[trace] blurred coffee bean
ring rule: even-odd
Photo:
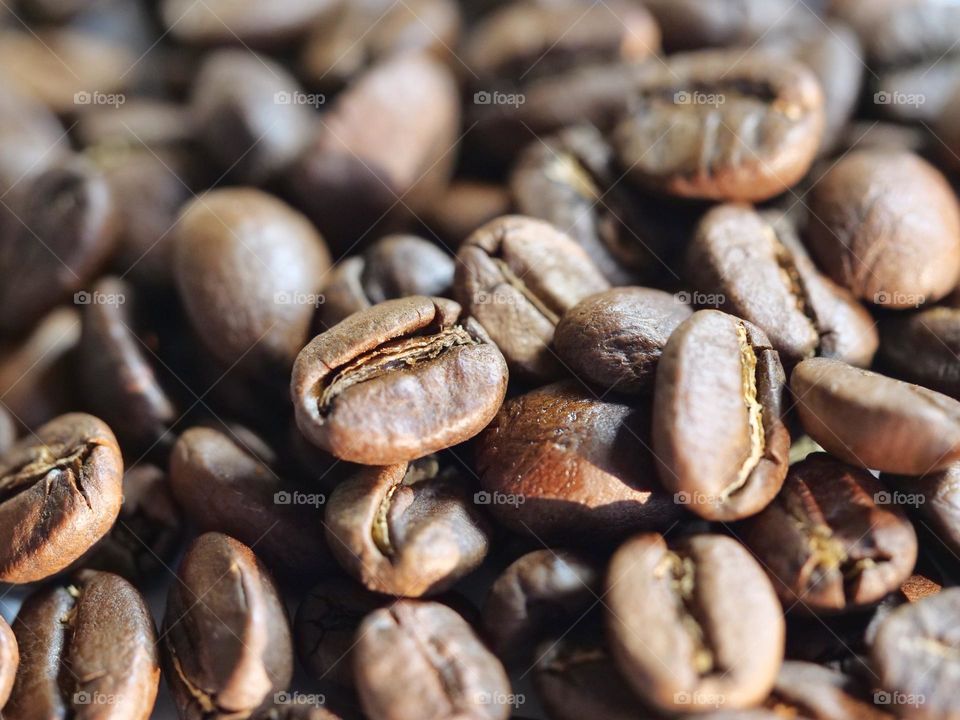
[[[20,659],[16,637],[4,618],[0,617],[0,712],[4,708],[12,690]]]
[[[654,16],[662,31],[664,47],[671,51],[735,45],[750,46],[760,41],[767,35],[782,31],[798,21],[808,11],[805,4],[797,4],[787,0],[715,0],[707,3],[696,0],[645,0],[645,4]]]
[[[785,661],[781,667],[771,696],[765,704],[778,712],[788,712],[787,707],[800,716],[818,720],[844,720],[858,718],[865,720],[892,720],[892,715],[873,704],[865,689],[853,677],[829,668],[807,662]]]
[[[960,366],[956,362],[960,348],[960,296],[952,294],[940,305],[924,308],[914,312],[892,314],[882,319],[880,324],[881,334],[880,357],[886,369],[896,376],[954,397],[960,397]]]
[[[425,216],[428,226],[453,247],[457,247],[474,231],[488,222],[511,211],[512,205],[510,194],[506,188],[498,184],[472,180],[453,180],[427,211]]]
[[[8,203],[7,195],[22,183],[27,183],[30,177],[41,172],[47,167],[63,158],[68,152],[69,144],[62,126],[50,110],[40,101],[28,95],[16,92],[14,88],[4,87],[0,89],[0,192]]]
[[[337,10],[343,0],[279,0],[268,7],[257,0],[206,0],[198,4],[190,0],[160,0],[160,14],[168,32],[178,41],[190,44],[205,45],[231,44],[272,47],[300,38],[314,24]]]

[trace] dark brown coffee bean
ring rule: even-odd
[[[702,51],[673,56],[641,82],[630,114],[617,128],[615,140],[620,159],[635,180],[656,191],[692,198],[758,201],[777,195],[793,185],[806,173],[820,143],[824,120],[822,95],[815,77],[804,66],[755,51],[730,50],[726,51]]]
[[[16,29],[0,31],[0,76],[16,90],[42,102],[59,114],[76,113],[92,103],[121,105],[126,99],[120,92],[130,80],[137,58],[123,45],[85,31],[63,28],[25,31],[21,20]]]
[[[619,537],[636,530],[668,527],[679,518],[680,509],[658,483],[650,452],[650,406],[637,408],[616,402],[599,400],[574,380],[549,385],[509,400],[476,443],[476,469],[484,490],[475,497],[478,503],[489,504],[497,519],[515,531],[576,544],[592,541],[598,536]]]
[[[899,378],[924,386],[953,397],[960,397],[960,365],[956,362],[960,348],[960,296],[952,293],[943,304],[914,312],[891,314],[880,321],[880,356],[886,369]]]
[[[4,618],[0,617],[0,711],[2,711],[11,693],[19,664],[20,657],[16,637]]]
[[[306,594],[297,611],[294,626],[294,636],[298,657],[310,676],[319,681],[329,680],[345,686],[354,686],[353,667],[350,655],[354,646],[357,629],[366,615],[393,602],[393,598],[371,592],[351,580],[333,577],[323,580]]]
[[[330,497],[325,523],[328,545],[341,566],[370,590],[391,595],[414,597],[441,592],[478,567],[488,552],[490,540],[486,523],[475,506],[469,487],[453,468],[441,468],[436,457],[430,456],[414,462],[361,469],[357,474],[338,485]]]
[[[721,0],[705,4],[696,0],[647,0],[645,3],[662,29],[664,46],[670,51],[737,45],[750,46],[772,33],[776,35],[798,19],[808,9],[798,7],[788,0]]]
[[[696,535],[668,545],[659,534],[645,534],[628,541],[614,553],[607,576],[608,637],[613,655],[626,680],[645,702],[664,712],[701,712],[710,707],[748,708],[761,702],[773,687],[783,657],[785,628],[781,606],[761,567],[739,542],[720,535]]]
[[[424,218],[432,229],[453,247],[457,247],[472,233],[480,227],[496,218],[509,213],[512,209],[512,201],[509,191],[503,186],[498,184],[472,180],[454,180],[436,200],[426,213]]]
[[[912,526],[899,506],[886,504],[884,486],[867,472],[838,461],[823,453],[816,453],[791,467],[781,493],[764,511],[749,521],[746,541],[768,572],[787,610],[798,607],[824,613],[847,611],[871,605],[899,586],[912,572],[917,557],[917,538]]]
[[[264,567],[248,547],[222,534],[206,533],[193,542],[181,564],[177,582],[170,587],[163,628],[161,654],[165,674],[176,704],[179,716],[185,720],[225,720],[229,718],[246,718],[273,701],[275,694],[288,688],[293,670],[293,652],[286,612],[272,580]]]
[[[88,718],[107,720],[145,720],[151,716],[160,678],[154,624],[144,599],[132,585],[114,574],[85,571],[66,584],[42,589],[26,600],[13,625],[20,651],[20,664],[10,700],[2,712],[8,720]]]
[[[323,102],[323,96],[304,93],[295,79],[279,64],[244,49],[227,49],[206,56],[193,85],[191,107],[199,137],[207,151],[218,162],[221,171],[240,182],[263,183],[296,158],[308,142],[314,126],[314,119],[311,111]]]
[[[940,59],[955,48],[953,44],[955,37],[950,31],[960,19],[960,11],[950,3],[932,2],[926,0],[914,2],[833,2],[831,9],[850,21],[856,28],[867,49],[869,62],[874,65],[900,65],[924,58]]]
[[[631,193],[618,183],[622,171],[615,168],[613,153],[600,132],[592,126],[575,126],[527,146],[511,174],[510,185],[519,213],[545,220],[562,229],[581,245],[607,279],[614,285],[637,284],[642,278],[655,276],[663,271],[668,248],[669,232],[663,220],[664,208],[660,200],[654,204]]]
[[[404,600],[369,614],[358,630],[356,644],[352,652],[358,692],[364,712],[373,720],[452,720],[456,718],[475,718],[479,720],[505,720],[510,714],[510,684],[502,665],[483,645],[465,621],[453,610],[439,603]]]
[[[383,465],[411,460],[467,440],[485,427],[499,409],[506,391],[507,369],[502,356],[473,319],[460,320],[460,306],[449,300],[418,296],[386,302],[355,314],[313,340],[302,350],[294,366],[291,390],[298,426],[308,439],[338,457],[352,462]]]
[[[790,385],[804,430],[829,453],[854,465],[898,474],[921,475],[946,467],[960,457],[960,403],[934,391],[857,368],[835,360],[816,358],[802,361],[792,372]]]
[[[863,688],[853,677],[829,668],[807,662],[787,661],[782,664],[771,696],[766,704],[774,710],[790,718],[791,711],[795,716],[817,720],[892,720],[892,715],[873,705]]]
[[[556,325],[563,313],[587,296],[607,289],[609,285],[584,250],[566,235],[546,222],[521,216],[504,216],[485,225],[468,238],[458,253],[454,294],[468,313],[480,322],[503,353],[511,370],[529,379],[541,380],[559,376],[562,368],[550,347]]]
[[[656,376],[653,417],[653,450],[663,485],[676,494],[675,499],[706,519],[729,520],[753,515],[767,505],[780,489],[788,467],[789,434],[781,419],[784,375],[778,355],[763,332],[751,324],[716,310],[701,310],[675,329],[662,352]]]
[[[878,676],[880,686],[884,689],[875,695],[879,702],[890,704],[900,717],[929,719],[938,718],[951,718],[960,715],[960,699],[954,691],[953,679],[960,671],[960,661],[956,651],[958,644],[956,628],[960,622],[960,589],[952,588],[913,604],[905,605],[893,612],[879,627],[871,652],[871,664]]]
[[[942,298],[955,287],[960,269],[960,210],[953,192],[943,176],[925,161],[910,153],[875,150],[853,152],[843,157],[820,179],[811,191],[811,219],[807,235],[814,254],[827,274],[860,298],[879,305],[894,308],[913,307]]]
[[[125,447],[150,448],[161,440],[178,415],[171,399],[160,384],[151,364],[150,351],[134,333],[136,298],[131,284],[114,277],[100,280],[89,293],[78,293],[82,308],[82,332],[78,355],[80,384],[88,408],[116,428]]]
[[[884,479],[890,481],[909,500],[915,501],[916,509],[922,525],[933,531],[938,541],[942,543],[953,553],[960,553],[960,463],[954,462],[942,470],[917,477],[893,476],[885,475]]]
[[[494,652],[506,663],[528,661],[536,643],[543,637],[580,619],[584,612],[594,605],[601,593],[601,574],[597,564],[575,554],[561,550],[545,549],[528,553],[512,563],[495,581],[483,606],[482,617],[485,636]]]
[[[754,324],[766,333],[784,363],[790,366],[815,354],[840,359],[855,365],[868,366],[877,348],[878,338],[873,320],[852,294],[817,271],[786,217],[774,212],[759,213],[749,206],[729,204],[715,207],[703,217],[688,251],[687,264],[692,283],[700,293],[726,311]]]
[[[935,122],[934,134],[940,141],[939,155],[947,166],[955,170],[960,168],[960,131],[957,126],[956,118],[960,116],[960,87],[954,87],[945,99]]]
[[[554,342],[558,354],[565,364],[580,377],[603,388],[625,393],[644,392],[652,387],[656,369],[662,350],[673,331],[693,313],[690,306],[680,297],[656,289],[624,287],[616,288],[587,297],[565,313],[556,328]]]
[[[228,368],[238,363],[251,373],[284,376],[307,338],[312,316],[321,299],[319,290],[331,259],[322,238],[305,218],[283,202],[259,190],[247,188],[228,188],[210,191],[190,203],[181,213],[176,230],[174,254],[176,278],[182,301],[195,332],[210,353]]]
[[[429,207],[445,186],[452,171],[460,120],[456,84],[448,69],[428,56],[412,53],[390,59],[372,68],[341,94],[322,118],[319,132],[288,175],[288,189],[334,245],[348,250],[377,228],[387,230]]]
[[[0,225],[0,319],[0,333],[15,334],[24,332],[46,312],[84,286],[104,264],[115,244],[117,226],[114,201],[103,175],[91,164],[79,158],[52,167],[16,188],[16,196],[6,199]]]
[[[93,416],[76,413],[60,416],[19,441],[0,459],[0,581],[11,583],[26,583],[46,578],[65,568],[82,555],[109,531],[120,510],[123,463],[114,435],[104,423]]]
[[[312,581],[332,564],[325,544],[322,518],[325,496],[281,479],[272,468],[255,455],[239,437],[227,435],[210,428],[196,427],[185,431],[176,442],[170,457],[170,483],[173,494],[184,511],[201,530],[225,533],[253,547],[270,569],[285,579],[300,581]]]
[[[282,0],[268,8],[255,0],[208,0],[198,5],[188,0],[163,0],[160,4],[160,15],[168,31],[179,42],[202,45],[231,44],[262,46],[274,46],[303,35],[312,25],[336,10],[340,3],[333,0]]]

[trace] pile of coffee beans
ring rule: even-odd
[[[960,720],[960,2],[928,0],[0,0],[0,720],[909,720]]]

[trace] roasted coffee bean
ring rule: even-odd
[[[636,284],[638,280],[662,273],[665,267],[663,257],[667,255],[669,235],[662,201],[653,202],[630,192],[618,183],[621,172],[615,168],[613,153],[600,132],[591,126],[575,126],[530,144],[521,155],[512,172],[510,185],[519,213],[545,220],[562,229],[581,245],[610,283],[615,285]]]
[[[27,336],[11,345],[0,345],[0,395],[3,405],[13,416],[19,427],[35,428],[76,407],[79,402],[74,373],[76,350],[81,334],[81,317],[77,309],[61,307],[54,310],[41,319]]]
[[[635,287],[620,287],[589,296],[565,313],[556,328],[554,342],[558,354],[564,363],[580,377],[603,388],[625,393],[640,393],[652,388],[655,372],[662,350],[673,331],[693,313],[683,297],[654,289]]]
[[[913,307],[942,298],[955,287],[960,271],[960,210],[955,195],[943,176],[925,161],[910,153],[878,150],[850,152],[840,160],[816,183],[811,192],[811,216],[807,236],[813,252],[825,272],[860,298],[881,306],[899,308]]]
[[[951,294],[943,304],[922,309],[917,312],[891,314],[882,319],[880,325],[880,357],[886,370],[897,377],[954,397],[960,397],[960,365],[956,362],[960,348],[960,295]]]
[[[758,42],[767,35],[783,29],[808,10],[804,7],[800,8],[788,0],[716,0],[706,3],[695,0],[646,0],[645,4],[653,14],[663,33],[663,43],[669,51],[736,45],[749,46]]]
[[[27,330],[45,313],[83,287],[105,263],[115,244],[117,226],[114,201],[103,175],[90,163],[79,159],[72,159],[48,169],[16,188],[15,195],[5,200],[0,221],[0,316],[0,331],[6,335],[22,333]]]
[[[913,604],[905,605],[893,612],[879,627],[871,652],[871,664],[877,674],[879,683],[885,692],[876,693],[879,699],[890,698],[890,702],[896,702],[896,710],[901,717],[930,719],[956,717],[960,712],[960,702],[952,680],[960,671],[960,661],[956,651],[958,644],[956,629],[960,620],[960,589],[952,588]]]
[[[512,199],[507,188],[498,184],[473,180],[453,180],[425,214],[425,220],[432,229],[453,247],[457,247],[472,233],[480,227],[496,218],[509,213],[512,208]]]
[[[321,330],[327,330],[356,312],[365,310],[371,306],[361,279],[366,265],[363,256],[351,256],[338,261],[326,275],[323,288],[324,304],[319,308],[320,326]]]
[[[897,590],[886,597],[877,605],[863,634],[863,641],[867,647],[872,646],[879,628],[890,614],[898,608],[906,604],[918,602],[923,599],[940,593],[943,589],[942,585],[934,579],[921,574],[915,573],[905,580]]]
[[[209,0],[197,5],[188,0],[161,0],[160,13],[168,32],[179,42],[202,45],[231,44],[262,46],[273,46],[303,35],[312,25],[336,10],[340,3],[335,0],[281,0],[268,8],[255,0]]]
[[[637,408],[617,402],[600,400],[573,380],[549,385],[507,401],[495,419],[477,440],[475,467],[484,490],[477,497],[477,501],[489,505],[496,518],[514,531],[579,544],[606,536],[619,537],[636,530],[667,528],[679,518],[680,508],[658,483],[650,451],[650,406]]]
[[[656,375],[653,416],[653,450],[662,484],[676,495],[675,500],[706,519],[733,520],[759,512],[778,493],[787,471],[790,437],[781,417],[785,379],[779,358],[763,331],[747,322],[714,309],[696,312],[673,332],[662,353]]]
[[[470,236],[459,250],[455,282],[455,295],[468,313],[480,322],[503,353],[511,370],[525,378],[540,380],[558,376],[563,370],[550,347],[556,325],[562,315],[584,297],[607,289],[609,285],[584,250],[566,235],[545,222],[521,216],[505,216],[483,226]]]
[[[103,538],[81,562],[84,567],[113,572],[138,585],[153,583],[177,555],[183,535],[183,524],[181,512],[172,495],[166,473],[157,466],[142,464],[130,468],[123,477],[123,503],[116,523],[107,536]]]
[[[154,624],[144,599],[132,585],[114,574],[84,571],[67,583],[42,589],[27,599],[13,625],[20,652],[20,663],[10,699],[2,713],[10,720],[24,720],[41,717],[62,720],[69,718],[96,718],[106,720],[145,720],[151,716],[160,680]]]
[[[137,151],[145,146],[159,153],[189,146],[195,140],[196,132],[195,121],[188,106],[175,101],[137,97],[131,97],[120,106],[91,106],[78,117],[73,132],[81,146],[87,150],[99,147]]]
[[[332,564],[325,544],[322,518],[325,495],[283,480],[236,435],[227,435],[211,428],[195,427],[184,432],[176,442],[170,457],[170,485],[175,498],[184,511],[201,530],[225,533],[253,547],[271,570],[286,580],[312,581]]]
[[[332,577],[323,580],[306,594],[297,611],[294,626],[294,638],[299,659],[311,677],[319,681],[329,680],[345,686],[354,686],[353,667],[350,656],[353,649],[357,629],[366,615],[393,602],[393,598],[371,592],[351,580]]]
[[[86,301],[82,311],[82,332],[78,355],[80,384],[86,404],[90,410],[116,428],[124,446],[148,449],[161,441],[178,414],[171,399],[161,385],[152,366],[149,351],[134,332],[135,297],[133,285],[114,277],[101,279],[82,299]]]
[[[857,30],[868,51],[868,60],[875,65],[899,65],[924,58],[941,58],[953,49],[954,37],[949,28],[954,27],[960,19],[960,13],[953,4],[929,1],[881,3],[846,1],[831,3],[831,10],[852,23]]]
[[[498,411],[506,392],[507,370],[503,357],[474,319],[460,320],[460,306],[449,300],[418,296],[388,301],[351,316],[309,343],[298,356],[293,372],[291,390],[298,426],[307,438],[335,456],[353,462],[382,465],[411,460],[467,440],[481,430]]]
[[[899,122],[931,125],[936,123],[947,110],[950,99],[956,85],[956,77],[960,67],[960,57],[953,55],[936,58],[913,65],[884,70],[871,84],[873,103],[878,113],[887,119]]]
[[[837,147],[837,151],[886,149],[892,151],[923,154],[928,145],[929,135],[925,129],[875,120],[873,121],[855,121],[849,124],[844,131]]]
[[[20,656],[16,637],[4,618],[0,617],[0,711],[2,711],[11,693],[19,664]]]
[[[93,102],[122,104],[124,97],[120,92],[131,77],[137,58],[124,46],[91,33],[68,28],[26,30],[21,20],[17,29],[0,29],[0,77],[17,91],[41,101],[58,113],[74,113]]]
[[[709,707],[748,708],[761,702],[773,687],[783,657],[785,628],[781,606],[761,567],[745,549],[733,539],[717,535],[696,535],[668,545],[659,534],[645,534],[628,541],[615,552],[608,571],[606,596],[608,636],[613,656],[627,681],[645,702],[664,712],[701,712]]]
[[[805,431],[829,453],[854,465],[898,474],[921,475],[946,467],[960,457],[960,403],[934,391],[857,368],[835,360],[816,358],[802,361],[791,374],[790,387],[796,400],[797,411]]]
[[[60,416],[19,441],[0,458],[0,582],[25,583],[46,578],[65,568],[82,555],[110,530],[120,510],[123,463],[114,435],[104,423],[93,416],[77,413]]]
[[[482,609],[482,617],[485,636],[495,653],[506,663],[528,661],[537,640],[580,618],[597,600],[601,593],[601,574],[596,563],[568,551],[545,549],[531,552],[514,561],[494,582]]]
[[[877,331],[871,317],[850,292],[818,272],[800,242],[786,216],[773,212],[758,212],[749,206],[729,204],[715,207],[703,217],[688,251],[688,273],[692,283],[704,300],[711,301],[724,310],[754,324],[766,333],[784,363],[790,366],[815,354],[840,359],[858,366],[869,366],[878,345]]]
[[[683,197],[753,201],[765,200],[786,190],[806,173],[820,143],[824,121],[823,97],[815,77],[803,65],[757,51],[728,50],[724,51],[702,51],[672,56],[640,83],[630,114],[616,129],[615,142],[621,162],[635,180],[653,190]]]
[[[207,533],[195,540],[181,563],[177,582],[171,586],[163,627],[161,653],[165,676],[172,692],[179,716],[185,720],[246,718],[273,702],[276,693],[284,691],[290,683],[293,669],[293,651],[286,611],[268,572],[248,547],[230,537],[216,533]]]
[[[771,696],[765,704],[787,717],[794,716],[785,714],[792,711],[796,716],[818,720],[893,720],[891,714],[873,705],[864,689],[853,677],[829,668],[807,662],[785,661],[781,667]]]
[[[942,543],[953,553],[960,553],[960,464],[956,462],[939,471],[926,474],[921,477],[884,476],[885,480],[891,481],[904,498],[914,503],[922,525],[928,527],[935,535],[938,541]]]
[[[374,0],[360,3],[342,3],[335,17],[314,26],[301,51],[300,66],[302,73],[311,86],[327,90],[339,90],[362,71],[393,56],[410,51],[428,51],[440,59],[448,60],[459,43],[461,24],[461,10],[456,0],[411,0],[398,4],[383,0]]]
[[[222,171],[241,182],[263,183],[296,158],[309,141],[314,125],[310,107],[302,101],[309,99],[292,76],[279,64],[244,49],[227,49],[208,55],[198,72],[192,91],[191,108],[200,138],[208,152],[219,164]]]
[[[506,80],[519,81],[540,75],[555,74],[584,60],[637,62],[656,53],[660,46],[660,34],[656,22],[643,5],[618,0],[602,5],[574,0],[545,3],[526,0],[507,3],[484,18],[475,26],[464,44],[464,62],[473,74],[482,81]]]
[[[390,59],[372,68],[341,94],[322,117],[319,132],[288,174],[289,191],[336,247],[349,249],[377,228],[387,230],[429,207],[445,186],[452,171],[460,119],[456,85],[447,67],[428,57],[413,52]]]
[[[357,474],[338,485],[330,497],[325,524],[328,545],[341,566],[370,590],[391,595],[417,597],[442,591],[479,566],[488,552],[490,540],[487,524],[474,504],[470,487],[453,467],[441,468],[437,457],[429,456],[413,462],[361,469]]]
[[[306,218],[283,202],[259,190],[247,188],[228,188],[210,191],[190,203],[181,213],[176,230],[174,257],[177,285],[188,317],[197,336],[212,355],[228,368],[238,364],[251,373],[275,375],[277,381],[286,374],[307,338],[310,323],[320,297],[319,290],[331,260],[323,240]]]
[[[912,573],[917,555],[917,538],[912,526],[899,506],[887,504],[885,487],[867,472],[836,460],[824,453],[816,453],[791,467],[782,491],[766,509],[748,522],[745,540],[767,570],[776,589],[787,609],[805,609],[818,613],[842,612],[869,606],[897,588]]]
[[[469,717],[479,720],[505,720],[510,714],[510,684],[502,665],[483,645],[468,625],[455,611],[439,603],[402,600],[389,607],[372,612],[361,624],[352,654],[358,692],[363,710],[371,720],[450,720]]]

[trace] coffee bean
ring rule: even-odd
[[[960,18],[957,9],[949,4],[935,2],[885,3],[869,3],[847,2],[838,4],[834,10],[853,23],[867,48],[869,61],[874,65],[902,64],[926,57],[936,59],[942,57],[953,49],[953,38],[949,30]]]
[[[122,149],[138,155],[140,150],[151,149],[160,154],[173,150],[185,148],[195,140],[196,124],[188,106],[175,101],[138,97],[131,97],[119,106],[92,106],[78,117],[73,132],[82,147],[88,150],[98,148],[110,148],[115,151]]]
[[[0,333],[19,334],[29,329],[42,315],[83,287],[104,264],[115,244],[117,226],[114,202],[104,177],[93,165],[81,159],[72,159],[48,169],[15,190],[15,195],[4,202],[0,233],[4,240],[0,248]]]
[[[799,8],[787,0],[721,0],[709,3],[703,3],[696,0],[647,0],[646,4],[661,27],[664,45],[670,51],[708,47],[735,45],[749,46],[758,42],[770,33],[777,34],[803,14],[808,8]]]
[[[956,362],[960,347],[960,296],[951,294],[943,304],[913,312],[892,314],[882,319],[880,326],[880,356],[886,369],[899,378],[924,386],[953,397],[960,397],[960,367]]]
[[[877,697],[896,700],[896,710],[903,718],[947,718],[960,714],[960,701],[953,689],[952,680],[960,670],[960,662],[955,651],[957,646],[956,628],[960,615],[960,589],[952,588],[913,604],[905,605],[892,613],[879,627],[871,652],[871,664],[884,691],[877,693]]]
[[[19,664],[20,658],[16,637],[4,618],[0,617],[0,711],[2,711],[11,693]]]
[[[854,149],[862,150],[877,149],[886,149],[892,151],[901,151],[909,153],[923,154],[929,140],[929,135],[924,129],[880,121],[855,121],[846,126],[836,150],[845,152]]]
[[[184,511],[202,530],[226,533],[256,548],[258,554],[272,571],[286,579],[301,582],[314,580],[332,564],[323,537],[323,516],[325,496],[280,478],[274,469],[257,457],[238,436],[225,434],[209,428],[195,427],[184,432],[176,442],[170,457],[170,485],[175,498]]]
[[[482,614],[485,636],[497,656],[508,664],[528,661],[537,641],[549,633],[580,619],[584,612],[592,606],[600,595],[601,576],[597,564],[569,551],[546,549],[528,553],[512,563],[495,581],[484,604]]]
[[[858,297],[878,305],[893,308],[913,307],[942,298],[952,290],[960,273],[960,211],[955,197],[944,177],[925,161],[910,153],[874,150],[853,152],[843,157],[821,178],[811,191],[811,220],[807,236],[813,252],[823,268],[835,281],[848,288]]]
[[[68,153],[69,145],[63,134],[63,129],[56,117],[43,103],[30,96],[17,92],[14,88],[4,87],[0,92],[0,189],[5,194],[17,185],[62,159]]]
[[[718,535],[696,535],[668,545],[659,534],[636,536],[618,549],[612,558],[607,577],[608,636],[612,653],[626,680],[645,702],[664,712],[703,711],[709,707],[748,708],[761,702],[773,687],[783,656],[785,627],[779,602],[761,567],[737,541]]]
[[[208,532],[195,540],[181,563],[177,582],[171,586],[163,627],[161,653],[164,671],[180,717],[187,719],[248,717],[272,702],[275,694],[287,688],[293,672],[293,651],[286,611],[267,571],[248,547],[225,535]]]
[[[228,368],[240,362],[241,368],[258,375],[267,374],[280,382],[306,340],[312,316],[320,300],[319,290],[331,259],[322,238],[304,217],[279,200],[263,192],[248,188],[228,188],[210,191],[190,203],[182,212],[177,225],[174,253],[176,279],[181,298],[196,335],[213,356]]]
[[[823,122],[823,97],[815,77],[804,66],[755,51],[726,50],[694,52],[670,57],[639,84],[632,110],[616,129],[615,142],[622,165],[630,169],[630,176],[646,187],[668,194],[694,198],[757,201],[777,195],[795,183],[807,172],[821,139]]]
[[[662,484],[676,495],[675,500],[705,518],[729,520],[753,515],[770,502],[780,489],[787,471],[790,437],[781,419],[784,376],[778,355],[763,332],[751,324],[716,310],[703,310],[695,313],[674,331],[663,350],[656,375],[653,416],[653,451]]]
[[[163,0],[160,4],[160,15],[169,33],[180,42],[200,45],[235,44],[271,47],[303,35],[313,23],[321,20],[337,9],[340,4],[332,0],[283,0],[273,5],[269,10],[255,0],[211,0],[198,5],[186,0]]]
[[[10,700],[4,710],[4,717],[13,720],[42,717],[59,719],[88,717],[109,720],[145,720],[151,716],[160,678],[154,625],[145,601],[134,587],[120,577],[107,573],[84,571],[67,583],[39,590],[27,599],[13,625],[20,651],[20,663]]]
[[[455,295],[466,311],[480,322],[503,353],[511,370],[528,379],[543,380],[560,375],[561,367],[550,347],[556,325],[563,313],[588,295],[607,289],[609,285],[580,246],[548,223],[521,216],[505,216],[487,224],[470,236],[459,250],[455,282]]]
[[[652,387],[656,369],[662,350],[673,331],[693,313],[690,306],[680,297],[655,289],[632,287],[616,288],[587,297],[565,313],[556,328],[554,342],[558,355],[578,376],[603,388],[625,393],[643,393]]]
[[[886,474],[883,479],[893,483],[897,490],[905,494],[905,499],[913,499],[916,504],[916,510],[924,526],[929,522],[929,528],[940,542],[953,552],[960,552],[960,463],[955,462],[940,471],[929,473],[919,477],[891,476]]]
[[[26,583],[46,578],[67,567],[106,534],[116,519],[121,505],[122,459],[114,435],[103,422],[89,415],[74,413],[60,416],[18,441],[0,460],[0,581],[11,583]]]
[[[85,297],[89,302],[82,309],[82,333],[79,348],[79,374],[84,398],[89,409],[117,429],[124,444],[140,448],[151,448],[163,438],[169,425],[178,418],[173,402],[161,385],[152,367],[150,352],[134,333],[135,295],[133,285],[114,277],[100,280]]]
[[[207,150],[228,176],[247,183],[263,183],[296,158],[308,142],[314,125],[310,107],[301,101],[308,98],[292,76],[279,64],[244,49],[218,51],[207,56],[199,70],[192,91],[191,107],[200,139]]]
[[[349,249],[376,229],[388,230],[430,206],[445,186],[453,168],[460,116],[455,81],[447,68],[427,56],[414,53],[393,57],[372,68],[341,94],[322,117],[319,132],[287,175],[289,191],[337,248]],[[368,121],[377,118],[375,125]]]
[[[142,464],[130,468],[123,477],[123,503],[116,523],[107,536],[100,541],[82,561],[84,567],[113,572],[138,585],[151,584],[175,557],[180,547],[183,534],[183,523],[181,513],[173,498],[166,474],[157,466]]]
[[[326,511],[326,529],[328,545],[341,566],[368,589],[385,594],[414,597],[441,592],[479,566],[488,552],[490,539],[486,523],[473,503],[469,488],[453,467],[442,468],[437,458],[430,456],[414,462],[362,469],[335,488]]]
[[[912,65],[884,70],[871,83],[870,91],[877,113],[883,117],[896,122],[933,125],[948,111],[950,99],[956,84],[956,76],[960,68],[960,58],[953,55],[932,58]],[[935,150],[944,150],[941,142],[937,138]],[[944,164],[949,165],[950,161],[945,159]]]
[[[816,453],[791,467],[782,491],[766,509],[748,522],[747,543],[767,570],[786,609],[806,609],[821,613],[846,611],[869,606],[897,588],[912,572],[917,556],[917,539],[913,528],[900,507],[885,503],[885,487],[867,472],[838,461],[823,453]]]
[[[511,529],[546,539],[582,544],[604,537],[618,538],[637,529],[667,528],[679,518],[680,509],[658,483],[650,452],[650,406],[635,408],[619,402],[599,400],[573,380],[549,385],[507,401],[489,427],[477,438],[475,467],[484,490],[476,500],[489,505],[496,518]]]
[[[509,191],[504,187],[498,184],[472,180],[458,180],[454,179],[426,213],[425,219],[428,225],[452,247],[457,247],[472,233],[480,227],[496,218],[509,213],[512,209],[512,201]]]
[[[510,684],[502,665],[483,645],[465,621],[453,610],[439,603],[404,600],[369,614],[358,630],[356,644],[352,653],[359,697],[364,711],[371,720],[437,720],[460,717],[495,720],[505,720],[510,714]]]
[[[460,319],[460,306],[449,300],[416,296],[404,299],[387,301],[350,317],[313,340],[301,352],[294,366],[291,390],[299,429],[313,442],[338,457],[353,462],[384,465],[414,459],[469,439],[490,421],[501,404],[506,391],[507,371],[503,358],[476,321]]]
[[[816,358],[802,361],[791,374],[790,387],[796,399],[797,411],[805,431],[831,454],[851,464],[893,473],[919,475],[944,468],[960,457],[960,403],[934,391],[857,368],[835,360]]]
[[[863,688],[859,686],[854,678],[829,668],[806,662],[787,661],[782,664],[771,696],[766,704],[777,712],[796,712],[797,716],[819,720],[891,720],[893,716],[872,704]]]
[[[850,293],[817,271],[785,216],[772,212],[759,213],[749,206],[728,204],[715,207],[703,217],[688,251],[689,277],[704,300],[715,300],[717,306],[756,325],[767,334],[785,364],[792,365],[815,354],[840,359],[855,365],[868,366],[878,345],[878,339],[872,318]]]

